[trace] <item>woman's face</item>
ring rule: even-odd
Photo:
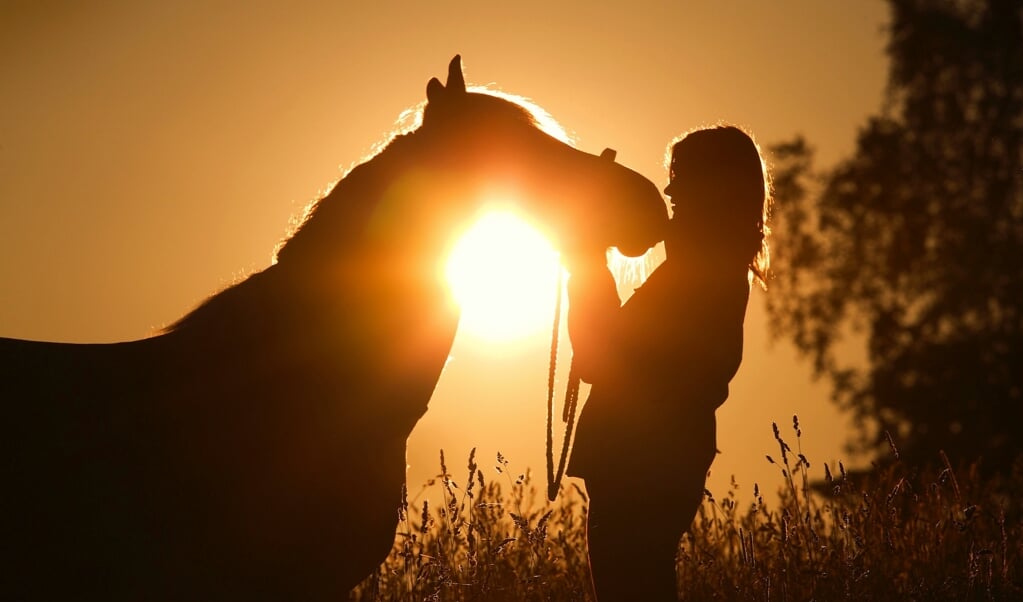
[[[664,194],[668,195],[669,197],[674,196],[672,192],[676,187],[677,179],[676,158],[673,153],[669,169],[669,183],[663,190]]]
[[[683,196],[682,184],[678,167],[677,156],[673,153],[669,169],[669,181],[663,190],[663,193],[668,196],[673,215],[678,215],[680,204],[683,204]]]

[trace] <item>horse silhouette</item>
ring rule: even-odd
[[[458,56],[450,62],[447,85],[431,78],[419,128],[395,138],[373,158],[351,170],[316,206],[305,222],[280,250],[274,265],[217,294],[161,334],[143,340],[109,344],[70,344],[0,339],[0,401],[3,412],[0,597],[7,599],[321,599],[341,597],[383,562],[393,542],[405,472],[406,438],[424,412],[449,354],[459,317],[440,269],[459,231],[471,223],[494,190],[501,190],[567,254],[615,246],[629,255],[638,255],[664,236],[666,207],[654,184],[605,155],[589,155],[541,131],[531,111],[503,97],[466,90]]]

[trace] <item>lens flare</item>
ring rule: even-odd
[[[446,276],[454,297],[462,311],[460,330],[488,342],[511,342],[542,332],[549,332],[552,324],[560,264],[558,254],[542,234],[511,211],[495,210],[486,213],[459,239],[446,264]]]

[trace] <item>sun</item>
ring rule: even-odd
[[[512,342],[551,329],[561,266],[558,253],[541,233],[513,212],[506,210],[493,210],[484,214],[457,242],[446,264],[446,277],[453,295],[461,310],[460,331],[488,342]]]

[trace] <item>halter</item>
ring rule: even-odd
[[[552,502],[556,499],[565,470],[569,452],[569,448],[574,429],[580,382],[573,360],[570,365],[569,374],[562,415],[562,421],[567,423],[556,473],[554,469],[553,446],[553,421],[554,391],[560,323],[564,270],[559,265],[549,365],[547,402],[546,439],[547,484],[547,498]]]

